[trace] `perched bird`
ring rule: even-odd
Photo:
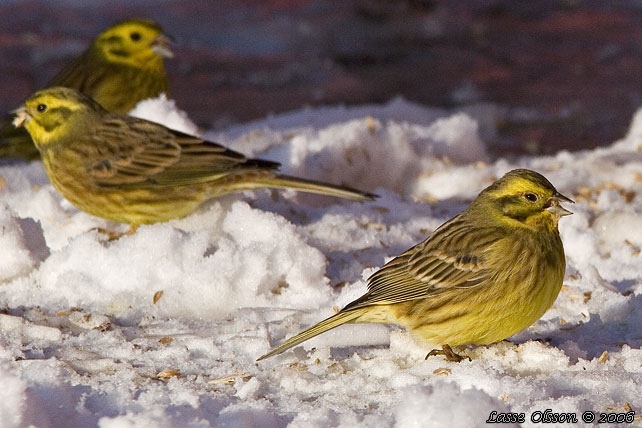
[[[96,216],[131,225],[133,231],[139,225],[166,221],[190,214],[204,201],[226,193],[249,189],[266,188],[291,188],[296,190],[364,201],[373,199],[374,195],[348,188],[281,175],[275,172],[278,163],[257,159],[248,159],[241,154],[214,143],[170,129],[156,123],[105,110],[97,103],[74,89],[56,87],[37,92],[18,110],[14,123],[17,127],[24,124],[40,152],[47,173],[54,188],[79,209]]]
[[[367,293],[324,321],[293,337],[263,356],[259,360],[278,354],[302,342],[345,323],[394,323],[408,328],[414,336],[431,344],[442,345],[443,351],[434,351],[429,355],[444,354],[450,359],[460,360],[450,347],[467,344],[488,344],[502,340],[530,326],[552,305],[561,288],[565,270],[565,256],[558,230],[558,219],[571,213],[559,205],[561,201],[574,202],[559,193],[545,177],[531,170],[517,169],[508,173],[482,191],[469,207],[439,227],[424,241],[390,261],[369,278]]]
[[[90,47],[55,76],[46,87],[62,86],[76,89],[91,97],[107,110],[123,113],[130,111],[139,101],[168,92],[168,82],[162,58],[173,57],[167,45],[169,39],[155,22],[150,20],[136,19],[121,22],[105,30],[91,43]],[[0,157],[36,159],[40,154],[24,130],[17,130],[11,126],[11,119],[7,119],[0,129]]]

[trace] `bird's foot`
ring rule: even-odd
[[[134,225],[130,225],[129,231],[123,232],[119,232],[112,230],[107,229],[98,227],[91,230],[96,230],[99,233],[107,236],[109,242],[117,240],[124,236],[132,235],[137,231],[138,226]]]
[[[430,357],[438,355],[443,355],[447,361],[454,362],[460,362],[465,359],[472,361],[472,359],[468,356],[463,356],[458,354],[454,352],[450,346],[444,343],[441,350],[437,349],[434,349],[427,354],[425,358],[426,360]]]

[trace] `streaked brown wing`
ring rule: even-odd
[[[438,229],[424,241],[389,262],[369,278],[368,291],[363,297],[348,305],[345,309],[354,309],[370,305],[399,303],[411,300],[421,299],[456,288],[465,288],[478,286],[488,279],[489,271],[484,259],[483,250],[491,243],[501,238],[489,228],[472,228],[460,216],[456,216]],[[461,245],[461,234],[466,234],[466,242],[472,242],[479,245]]]
[[[61,86],[74,88],[82,92],[86,92],[88,88],[86,81],[88,77],[93,74],[87,70],[88,64],[96,64],[91,58],[88,52],[86,51],[81,55],[80,55],[70,62],[51,79],[46,86],[47,87]]]
[[[155,123],[122,115],[108,114],[92,135],[92,146],[100,159],[87,167],[97,186],[119,186],[136,187],[143,184],[147,186],[172,186],[211,181],[231,173],[249,169],[267,168],[272,169],[279,167],[277,163],[248,159],[241,154],[214,143],[170,129]]]

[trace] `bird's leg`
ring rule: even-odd
[[[468,356],[463,356],[455,353],[452,349],[448,344],[443,344],[441,350],[435,349],[429,352],[425,358],[426,359],[432,356],[441,355],[445,356],[446,360],[452,362],[460,362],[465,359],[472,361],[472,359]]]
[[[139,225],[131,224],[129,230],[124,233],[102,228],[94,228],[91,230],[95,230],[99,233],[106,235],[109,242],[114,241],[119,239],[124,236],[133,235],[136,231]]]

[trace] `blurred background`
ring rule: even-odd
[[[260,0],[176,1],[172,0],[102,1],[64,0],[0,0],[0,110],[8,111],[49,80],[64,63],[85,49],[91,39],[114,22],[131,17],[149,17],[159,22],[176,40],[174,58],[166,62],[172,97],[200,126],[224,130],[227,126],[311,105],[382,103],[399,96],[421,104],[452,109],[474,109],[483,104],[497,130],[487,136],[490,152],[498,156],[552,153],[562,149],[576,150],[608,144],[624,135],[634,111],[642,104],[642,2],[631,0],[550,0],[526,1],[496,0]]]

